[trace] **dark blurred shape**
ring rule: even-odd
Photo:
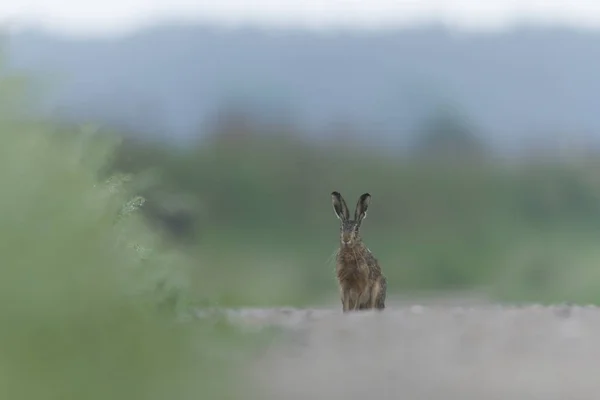
[[[486,147],[476,131],[465,117],[452,108],[438,108],[425,120],[420,128],[417,132],[413,151],[416,156],[430,161],[471,162],[475,162],[484,160],[488,152]]]

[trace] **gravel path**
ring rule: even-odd
[[[596,307],[572,306],[543,307],[539,306],[499,306],[488,304],[462,305],[427,305],[394,305],[381,312],[359,312],[343,315],[338,308],[305,310],[301,309],[248,310],[231,311],[230,317],[248,328],[275,325],[284,326],[285,335],[260,356],[250,373],[265,391],[264,399],[323,399],[490,400],[596,400],[600,399],[600,309]]]

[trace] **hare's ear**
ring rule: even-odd
[[[355,220],[358,222],[362,221],[366,216],[371,197],[369,193],[363,193],[365,194],[361,195],[358,201],[355,212]]]
[[[339,192],[334,192],[331,193],[332,198],[332,202],[334,210],[338,218],[342,221],[347,221],[349,218],[349,211],[347,206],[343,198]]]

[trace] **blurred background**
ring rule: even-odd
[[[330,192],[339,190],[353,209],[361,192],[373,195],[369,215],[362,228],[363,239],[379,259],[388,280],[389,297],[414,293],[479,293],[498,301],[598,303],[600,294],[600,115],[597,111],[600,7],[590,2],[434,1],[255,1],[252,7],[234,0],[208,2],[126,1],[80,2],[25,0],[0,5],[3,30],[0,89],[2,144],[3,261],[6,304],[23,304],[5,317],[20,319],[25,309],[43,315],[48,306],[82,312],[78,304],[91,294],[81,287],[95,287],[99,307],[109,314],[122,300],[112,278],[127,270],[126,291],[182,310],[189,306],[320,306],[338,303],[333,256],[338,244],[338,222],[332,210]],[[134,222],[117,229],[113,224],[123,205],[134,211]],[[116,180],[126,187],[115,199]],[[99,271],[107,283],[96,288]],[[30,288],[33,276],[41,290]]]
[[[485,6],[467,2],[442,3],[425,1],[326,2],[312,7],[299,1],[259,2],[251,9],[231,0],[219,3],[105,2],[101,5],[31,2],[30,7],[5,5],[0,12],[5,21],[4,71],[29,77],[29,90],[24,98],[26,115],[63,130],[77,130],[80,124],[91,123],[124,139],[110,158],[110,171],[145,177],[136,192],[146,199],[141,213],[163,238],[194,259],[192,299],[199,304],[238,305],[316,305],[337,297],[332,255],[338,243],[338,222],[331,209],[330,192],[337,189],[354,205],[359,194],[369,191],[374,199],[362,236],[383,264],[391,292],[483,290],[493,297],[508,300],[597,302],[596,265],[600,228],[598,153],[600,149],[600,114],[596,112],[598,47],[599,40],[591,5],[573,6],[564,2],[524,5],[498,0]]]

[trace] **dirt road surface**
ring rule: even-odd
[[[390,306],[383,312],[359,312],[343,315],[338,308],[306,310],[302,309],[244,310],[232,312],[231,318],[248,328],[276,325],[284,327],[284,335],[259,356],[249,373],[260,386],[265,399],[290,400],[333,399],[476,400],[600,400],[600,308],[589,306],[503,306],[482,303],[461,305],[443,304],[398,304]]]

